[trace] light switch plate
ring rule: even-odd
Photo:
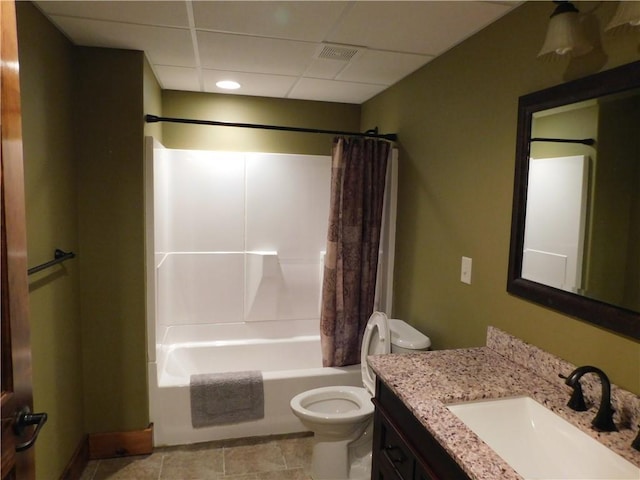
[[[472,259],[468,257],[463,256],[461,263],[461,282],[468,284],[471,284],[472,262]]]

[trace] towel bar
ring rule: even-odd
[[[75,253],[71,252],[65,252],[57,248],[54,253],[54,259],[50,261],[34,267],[28,269],[28,275],[38,272],[67,260],[75,257]]]

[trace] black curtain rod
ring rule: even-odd
[[[238,123],[203,120],[164,117],[147,114],[144,119],[148,123],[164,122],[202,125],[235,127],[284,131],[339,135],[364,137],[377,138],[395,142],[397,139],[397,134],[379,134],[377,127],[364,133],[356,132],[358,133],[341,131],[316,129],[297,127],[280,126],[260,124]]]
[[[54,259],[50,261],[34,267],[28,269],[28,275],[34,274],[47,268],[51,267],[64,261],[75,257],[75,253],[71,252],[65,252],[57,248],[54,253]]]
[[[595,140],[591,138],[581,139],[570,139],[548,138],[531,138],[529,142],[546,142],[567,143],[571,143],[582,144],[591,146],[595,144]]]

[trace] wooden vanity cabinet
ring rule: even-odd
[[[461,468],[427,430],[420,423],[405,405],[379,378],[376,385],[374,424],[372,459],[372,480],[471,480]]]

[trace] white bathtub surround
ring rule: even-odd
[[[157,158],[155,172],[155,250],[161,258],[157,265],[157,324],[170,326],[178,325],[317,318],[320,293],[319,273],[321,269],[319,253],[325,248],[325,234],[328,214],[330,166],[329,157],[317,156],[177,150],[165,150]]]
[[[329,385],[358,385],[359,367],[322,369],[319,336],[319,306],[329,204],[330,176],[330,157],[232,152],[209,152],[165,149],[150,138],[147,143],[146,181],[148,342],[150,410],[156,445],[173,445],[241,437],[297,432],[306,430],[289,409],[289,400],[301,391]],[[189,382],[191,375],[241,371],[261,370],[264,383],[264,418],[256,421],[194,429],[191,424]],[[380,308],[390,308],[393,250],[395,219],[387,213],[385,235],[381,244],[378,293]],[[395,182],[388,182],[394,189],[386,202],[395,204]]]
[[[247,252],[246,256],[245,299],[244,311],[247,318],[252,320],[277,318],[278,313],[278,286],[283,280],[283,275],[281,270],[277,252]]]

